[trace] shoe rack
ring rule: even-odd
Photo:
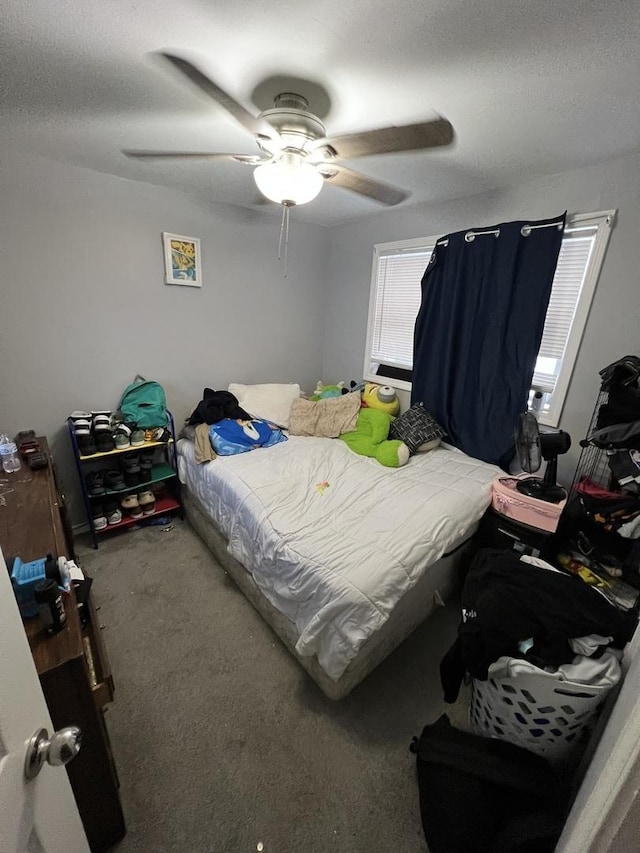
[[[99,452],[89,455],[82,455],[78,445],[73,421],[68,417],[67,425],[81,488],[86,516],[93,547],[97,550],[100,537],[118,530],[136,529],[157,523],[160,517],[177,511],[183,518],[183,512],[177,468],[175,424],[171,413],[167,412],[168,418],[167,429],[169,433],[168,439],[163,441],[145,441],[141,446],[114,449],[107,452]],[[89,474],[101,471],[121,470],[124,459],[143,452],[153,454],[153,463],[149,477],[119,489],[105,487],[103,492],[97,493],[90,492],[87,480]],[[120,503],[123,498],[150,490],[156,499],[153,511],[134,518]],[[119,521],[102,526],[96,523],[96,509],[116,502],[123,516]]]

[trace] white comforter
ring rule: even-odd
[[[199,499],[229,541],[229,552],[251,572],[254,580],[270,602],[296,624],[300,635],[296,648],[300,655],[315,655],[330,678],[338,679],[368,637],[383,625],[396,603],[430,565],[467,538],[490,503],[490,483],[500,470],[453,449],[440,448],[412,457],[405,467],[389,470],[374,460],[357,455],[337,439],[290,437],[287,442],[196,466],[193,443],[184,439],[178,443],[180,478]]]

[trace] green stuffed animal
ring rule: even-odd
[[[366,382],[362,394],[362,403],[363,407],[368,407],[385,412],[393,416],[398,416],[400,409],[400,402],[394,389],[389,386],[381,386],[374,383]]]
[[[314,394],[309,398],[313,401],[334,397],[338,397],[348,392],[344,386],[345,384],[343,381],[333,385],[325,385],[320,381],[318,381]]]
[[[372,408],[362,408],[359,413],[355,431],[343,434],[339,436],[353,451],[359,454],[374,458],[383,465],[387,467],[399,467],[406,464],[409,459],[409,448],[401,441],[387,439],[392,418],[388,413]]]

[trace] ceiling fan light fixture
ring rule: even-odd
[[[192,159],[231,160],[253,166],[256,185],[265,197],[283,206],[283,225],[287,224],[287,217],[291,206],[308,203],[318,195],[326,178],[334,185],[388,206],[398,205],[409,197],[410,192],[383,183],[342,165],[341,160],[407,151],[417,151],[449,145],[455,137],[452,125],[444,118],[402,126],[389,126],[371,130],[328,137],[324,125],[319,116],[309,111],[308,93],[321,105],[321,117],[327,115],[330,105],[327,93],[310,81],[290,79],[293,89],[299,84],[305,95],[294,93],[282,77],[270,77],[256,88],[254,100],[263,99],[268,91],[271,96],[276,80],[279,90],[273,98],[273,107],[255,115],[186,58],[164,50],[159,54],[211,100],[224,110],[245,130],[253,136],[260,153],[254,157],[244,154],[208,152],[124,151],[127,156],[141,160]]]
[[[300,155],[285,152],[279,159],[257,166],[253,173],[255,183],[262,194],[267,198],[279,204],[290,205],[298,205],[307,203],[316,198],[323,186],[323,178],[311,164],[304,162]]]

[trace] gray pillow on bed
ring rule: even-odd
[[[396,418],[390,425],[389,438],[402,440],[413,454],[420,451],[425,444],[424,450],[431,449],[439,444],[440,440],[446,433],[431,414],[425,409],[422,403],[416,403],[409,409]]]

